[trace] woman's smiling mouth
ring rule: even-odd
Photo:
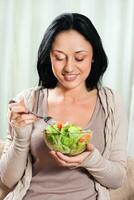
[[[79,74],[63,74],[64,80],[67,81],[72,81],[76,80],[76,79],[78,75]]]

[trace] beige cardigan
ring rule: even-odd
[[[109,190],[106,188],[111,188],[110,184],[109,186],[105,185],[105,180],[103,177],[103,170],[105,174],[107,180],[109,176],[115,177],[115,184],[112,188],[117,188],[121,186],[122,183],[126,176],[127,154],[126,152],[127,146],[127,122],[126,117],[121,104],[119,96],[114,94],[110,89],[101,87],[99,89],[99,97],[103,107],[105,114],[106,118],[105,129],[105,139],[106,143],[105,145],[105,149],[102,156],[97,149],[88,157],[84,161],[81,166],[86,168],[93,176],[95,178],[95,182],[96,188],[98,192],[98,200],[110,200],[109,194]],[[29,154],[25,171],[23,176],[21,180],[17,184],[13,190],[13,191],[8,194],[3,200],[22,200],[28,188],[29,188],[32,176],[32,166],[30,154]],[[39,88],[34,88],[27,91],[24,96],[27,102],[31,107],[30,96],[32,92],[32,95],[36,95]],[[12,141],[10,137],[9,137],[5,146],[4,153],[8,152],[8,147],[11,145]]]

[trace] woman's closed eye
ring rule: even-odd
[[[79,62],[81,62],[85,59],[83,57],[81,58],[77,58],[76,56],[75,60]]]
[[[55,57],[57,61],[63,61],[65,58],[66,57]]]
[[[67,58],[63,55],[56,55],[54,56],[55,60],[60,61],[66,60],[64,59]]]
[[[64,61],[65,59],[65,57],[56,57],[54,58],[58,61]],[[85,59],[83,58],[76,58],[74,59],[78,62],[81,62]]]

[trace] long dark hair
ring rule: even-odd
[[[57,84],[57,80],[52,71],[50,56],[50,52],[52,47],[53,42],[58,33],[68,30],[72,29],[77,31],[85,37],[87,41],[89,41],[93,48],[93,58],[94,62],[92,64],[91,70],[89,75],[86,80],[86,85],[87,89],[91,89],[96,88],[100,83],[101,85],[101,80],[103,75],[106,70],[108,64],[107,57],[103,48],[103,47],[100,36],[92,23],[87,17],[81,14],[75,13],[66,13],[58,16],[50,25],[47,29],[44,36],[39,48],[38,55],[37,68],[39,76],[39,86],[41,86],[45,88],[54,88]]]

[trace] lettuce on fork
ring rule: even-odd
[[[77,126],[78,125],[71,124],[67,122],[68,123],[63,124],[61,123],[57,123],[50,125],[48,125],[46,129],[44,131],[44,139],[48,147],[52,150],[58,151],[68,155],[76,155],[81,153],[86,149],[86,145],[89,143],[91,136],[91,130],[89,129],[83,131],[81,127]]]

